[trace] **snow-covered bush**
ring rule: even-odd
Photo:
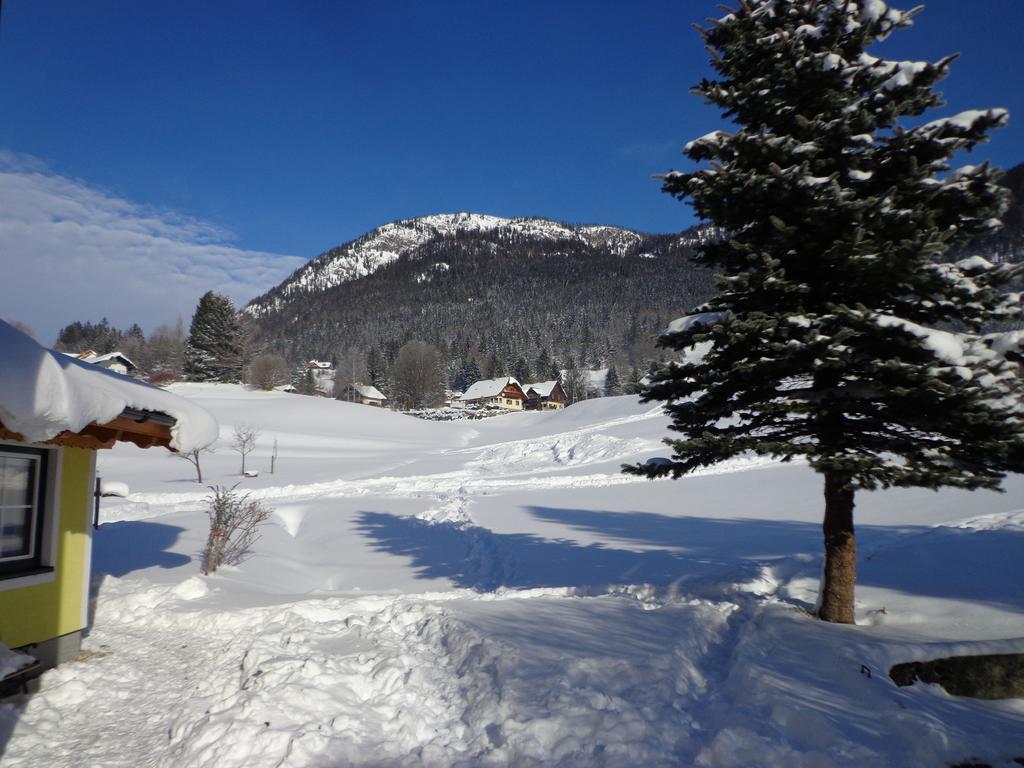
[[[103,497],[119,497],[124,498],[129,495],[129,486],[124,482],[102,479],[100,485],[100,495]]]
[[[207,499],[207,511],[210,522],[210,528],[203,556],[203,573],[208,575],[222,565],[237,565],[259,536],[258,527],[268,519],[273,510],[258,500],[249,498],[248,494],[240,496],[235,492],[235,485],[230,488],[219,486],[210,486],[212,493]]]
[[[415,409],[402,411],[407,415],[430,421],[450,421],[483,419],[510,413],[509,410],[494,406],[459,405],[434,408]]]

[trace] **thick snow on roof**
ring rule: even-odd
[[[364,398],[386,400],[386,396],[378,389],[374,385],[361,384],[357,383],[352,385],[355,390]]]
[[[687,331],[695,327],[705,325],[712,325],[723,321],[729,319],[729,312],[724,312],[716,311],[714,312],[704,312],[687,315],[671,321],[664,332],[666,334],[677,333]]]
[[[549,397],[558,381],[559,380],[550,380],[552,381],[547,381],[528,384],[522,387],[526,391],[533,390],[542,397]]]
[[[502,391],[507,386],[511,383],[520,384],[514,377],[501,377],[495,379],[479,381],[470,386],[465,393],[458,398],[461,401],[471,401],[488,397],[497,397]]]
[[[204,447],[218,438],[218,424],[207,411],[189,401],[153,386],[46,349],[5,322],[0,322],[0,420],[7,429],[20,433],[29,442],[43,442],[65,431],[78,432],[91,422],[106,423],[116,418],[127,408],[166,414],[177,421],[171,428],[171,447],[184,453]]]

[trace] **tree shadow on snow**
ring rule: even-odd
[[[567,510],[532,507],[530,512],[542,519],[564,523],[625,542],[622,548],[599,544],[583,545],[573,540],[544,538],[533,534],[504,534],[473,526],[463,528],[380,512],[363,511],[357,520],[357,529],[372,541],[376,550],[411,558],[419,578],[446,578],[461,586],[478,589],[556,587],[603,587],[611,584],[642,583],[665,586],[686,582],[740,580],[756,576],[761,562],[820,547],[820,527],[796,522],[669,517],[655,514]]]
[[[858,525],[858,584],[923,596],[937,597],[1024,608],[1024,592],[1019,585],[1024,582],[1024,533],[1017,529],[977,530],[951,527]],[[532,507],[528,509],[540,520],[562,524],[606,538],[648,546],[670,547],[694,559],[719,558],[726,561],[750,561],[766,563],[801,554],[810,555],[813,562],[806,571],[816,576],[823,553],[822,531],[817,524],[773,520],[673,517],[641,512],[620,512]]]
[[[613,584],[646,583],[664,587],[685,584],[688,588],[757,578],[763,566],[778,566],[783,579],[800,573],[817,578],[823,548],[821,525],[797,521],[669,516],[646,512],[620,512],[541,507],[527,507],[538,520],[566,526],[611,543],[584,545],[570,539],[553,539],[525,533],[503,534],[478,526],[461,527],[375,511],[361,511],[356,528],[371,541],[376,550],[410,558],[419,579],[446,578],[460,586],[476,589],[558,587],[598,588]],[[959,599],[1024,608],[1024,596],[1018,588],[1024,581],[1024,558],[1020,558],[1024,535],[1014,530],[981,531],[917,526],[862,526],[858,526],[859,556],[858,584],[925,596]]]

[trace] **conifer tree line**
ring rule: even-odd
[[[299,394],[351,396],[350,383],[371,384],[386,393],[393,407],[409,409],[437,406],[442,403],[448,390],[463,391],[480,379],[513,376],[523,383],[560,378],[572,403],[587,398],[640,391],[639,378],[657,366],[653,362],[642,370],[634,368],[623,383],[613,362],[608,365],[605,387],[592,385],[581,364],[572,355],[560,360],[543,348],[535,358],[519,357],[510,363],[493,353],[478,365],[476,356],[449,357],[450,348],[413,338],[400,346],[370,347],[365,354],[351,346],[321,358],[333,364],[333,391],[326,393],[304,360],[287,360],[258,339],[256,326],[248,315],[239,312],[228,297],[209,291],[200,298],[187,332],[181,320],[174,326],[159,326],[147,339],[138,325],[121,332],[104,319],[99,323],[75,322],[60,332],[57,348],[62,351],[121,352],[139,366],[142,376],[161,382],[181,378],[192,381],[240,382],[266,390],[290,383]]]
[[[123,330],[112,326],[106,318],[96,323],[76,321],[61,329],[53,348],[58,351],[80,354],[90,350],[100,355],[116,351],[120,352],[138,366],[145,376],[158,379],[179,378],[182,374],[187,333],[183,320],[180,316],[175,323],[159,325],[146,335],[137,323]]]
[[[1024,414],[1019,335],[991,331],[1023,319],[1019,294],[1007,291],[1022,269],[1003,258],[958,258],[966,245],[994,237],[1010,198],[995,169],[984,163],[950,170],[955,153],[973,148],[1008,120],[1004,109],[981,109],[924,122],[911,120],[943,105],[934,86],[947,75],[954,56],[935,62],[889,61],[867,52],[871,45],[908,26],[919,9],[904,13],[879,0],[741,0],[736,9],[701,31],[716,77],[703,80],[694,91],[735,124],[687,143],[683,153],[701,168],[664,176],[664,191],[693,205],[699,216],[731,234],[703,248],[700,258],[719,274],[718,293],[675,324],[661,341],[678,359],[659,368],[643,399],[664,402],[673,420],[672,459],[624,468],[634,474],[676,477],[748,452],[807,463],[824,481],[824,561],[818,616],[829,621],[851,623],[855,620],[856,541],[852,519],[858,490],[892,487],[997,488],[1006,473],[1024,468]]]

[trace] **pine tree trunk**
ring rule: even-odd
[[[823,524],[825,560],[820,603],[818,614],[820,619],[832,622],[854,624],[854,614],[854,590],[856,578],[856,543],[853,522],[854,490],[849,484],[849,477],[841,473],[825,472],[825,514]]]

